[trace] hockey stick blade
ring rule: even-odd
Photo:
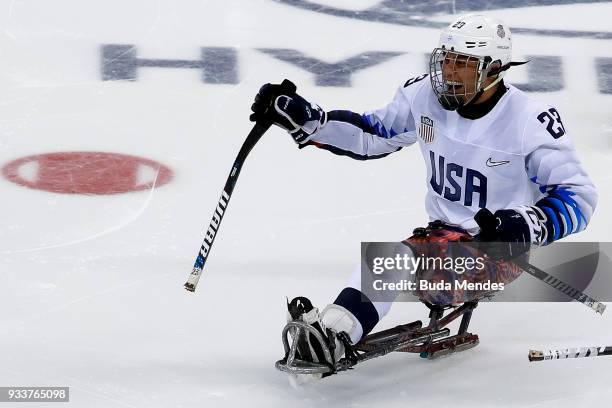
[[[185,289],[191,292],[195,292],[195,289],[199,281],[199,279],[201,275],[202,269],[200,268],[194,267],[185,284],[184,285]]]

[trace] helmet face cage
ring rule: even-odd
[[[487,78],[488,71],[487,66],[490,58],[462,53],[454,51],[449,51],[443,47],[434,49],[430,57],[429,65],[430,67],[430,77],[432,88],[443,108],[449,110],[455,110],[470,103],[478,94],[481,91],[483,84]],[[472,73],[469,67],[477,67]]]

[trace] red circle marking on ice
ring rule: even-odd
[[[25,157],[15,160],[5,165],[2,169],[3,176],[14,183],[30,188],[58,193],[71,194],[90,194],[103,195],[116,194],[150,189],[154,186],[158,187],[167,183],[172,179],[172,171],[162,164],[154,161],[134,156],[115,153],[97,152],[58,152]]]

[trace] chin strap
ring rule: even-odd
[[[499,74],[504,71],[508,70],[511,67],[515,66],[519,66],[527,63],[531,61],[529,60],[525,61],[519,62],[510,62],[506,64],[495,70],[490,71],[492,72],[487,73],[487,77],[491,77]],[[490,86],[486,88],[488,89]],[[496,83],[495,81],[493,84]]]
[[[499,68],[491,71],[487,73],[486,77],[492,77],[498,75],[497,79],[490,84],[481,91],[485,92],[490,89],[498,83],[499,83],[503,76],[499,76],[499,74],[511,68],[509,67],[522,65],[527,63],[530,62],[529,59],[528,61],[516,62],[510,62]]]
[[[483,89],[481,89],[477,95],[477,97],[480,97],[482,94],[490,89],[501,81],[503,77],[499,76],[498,77],[498,78],[493,81],[493,82]],[[478,98],[473,98],[473,100],[476,100]]]
[[[499,75],[499,74],[511,68],[509,67],[522,65],[530,62],[528,59],[527,61],[517,62],[510,62],[499,68],[500,69],[492,70],[491,72],[487,73],[487,77],[492,77],[496,75],[498,76],[493,82],[484,88],[479,91],[469,102],[464,105],[464,107],[474,103],[482,96],[482,94],[490,89],[500,82],[504,77]]]

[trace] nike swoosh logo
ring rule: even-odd
[[[486,163],[487,166],[492,167],[510,163],[510,161],[503,160],[501,161],[494,161],[490,158],[489,158]]]

